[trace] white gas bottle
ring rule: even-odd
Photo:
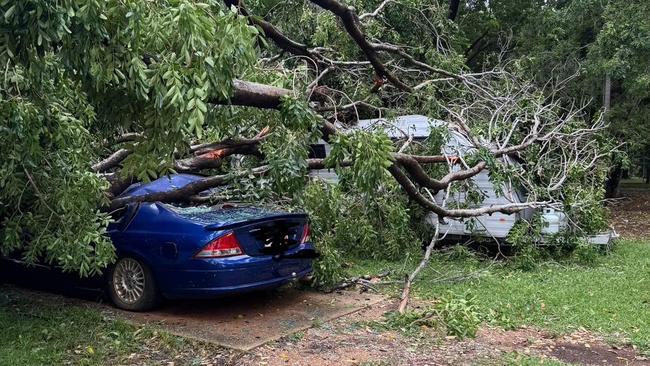
[[[560,228],[560,214],[556,213],[554,209],[550,208],[544,208],[542,216],[542,221],[543,223],[541,231],[544,234],[554,234],[559,232]]]

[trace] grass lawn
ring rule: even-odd
[[[159,365],[174,361],[179,365],[205,364],[208,360],[227,360],[229,356],[228,352],[216,347],[174,336],[145,327],[135,327],[123,321],[112,319],[97,309],[74,306],[62,306],[63,302],[51,302],[41,299],[28,300],[24,295],[15,293],[11,288],[3,287],[0,295],[0,365],[96,365],[100,364],[113,365]],[[226,362],[217,362],[213,364],[223,364]]]
[[[627,338],[644,353],[650,353],[650,240],[621,240],[611,254],[600,256],[593,265],[555,262],[544,263],[529,271],[518,270],[512,265],[473,258],[451,259],[449,255],[436,255],[413,289],[413,296],[424,299],[434,299],[451,291],[458,294],[469,293],[474,296],[483,321],[506,328],[522,325],[532,325],[559,333],[570,332],[580,327],[611,337],[612,343]],[[395,271],[394,279],[400,278],[413,267],[413,263],[402,264],[362,261],[354,263],[352,271],[358,274],[378,273],[388,268]],[[390,294],[398,295],[398,286],[386,289]]]

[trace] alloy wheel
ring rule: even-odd
[[[136,260],[131,258],[123,258],[117,263],[113,273],[113,285],[115,293],[119,298],[122,301],[129,304],[132,304],[140,300],[144,293],[145,285],[145,274],[143,266]]]

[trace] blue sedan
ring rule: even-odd
[[[277,287],[291,281],[305,277],[312,272],[312,259],[318,256],[310,239],[310,228],[306,214],[281,212],[255,207],[184,207],[157,202],[142,202],[127,205],[116,222],[110,225],[108,232],[114,244],[118,258],[106,275],[109,295],[116,306],[127,310],[140,311],[151,309],[163,298],[205,298]],[[202,177],[186,174],[178,174],[161,178],[150,183],[132,185],[121,196],[139,196],[154,192],[164,192],[179,188],[196,181]]]

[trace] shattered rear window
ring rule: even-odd
[[[282,214],[282,212],[273,211],[258,207],[245,207],[219,208],[208,206],[203,206],[183,207],[167,205],[172,211],[181,216],[203,224],[224,223],[232,223],[246,221],[279,214]]]

